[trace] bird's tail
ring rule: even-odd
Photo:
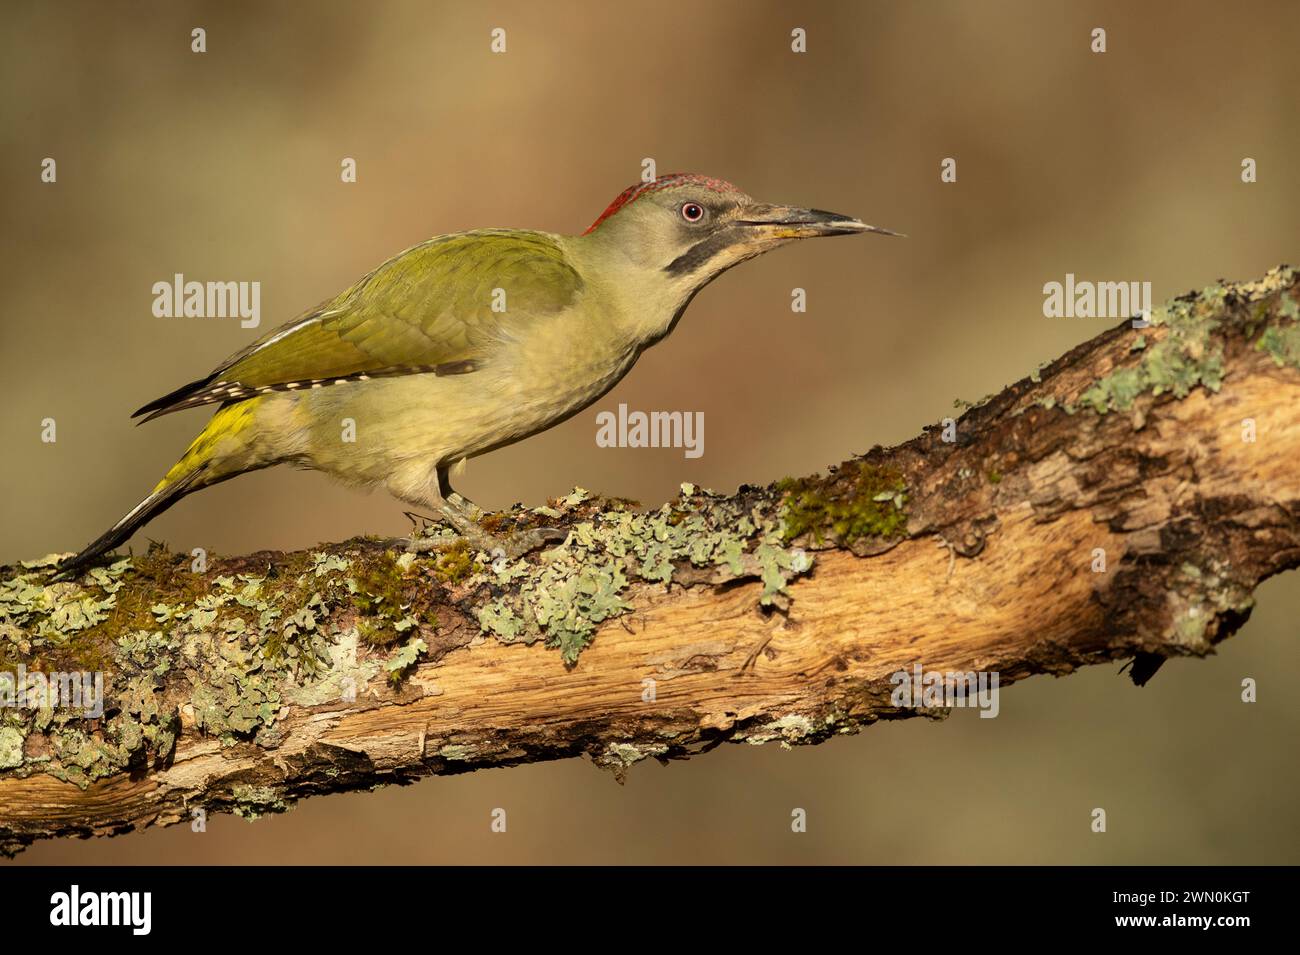
[[[74,578],[104,554],[118,547],[130,538],[138,529],[171,506],[191,491],[202,485],[200,480],[204,470],[201,466],[173,482],[164,481],[150,494],[99,537],[74,556],[66,559],[59,564],[53,580],[69,580]]]
[[[61,562],[52,580],[70,580],[103,555],[124,543],[141,527],[191,492],[233,476],[239,471],[223,464],[220,448],[229,446],[226,439],[234,438],[251,423],[254,400],[227,406],[217,412],[179,460],[149,495],[98,538],[77,554]]]

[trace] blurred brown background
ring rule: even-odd
[[[0,318],[1,563],[81,547],[138,500],[174,460],[206,416],[188,411],[136,430],[126,415],[428,235],[490,225],[581,232],[652,156],[660,172],[695,171],[730,179],[757,197],[837,210],[910,235],[802,243],[729,273],[700,295],[676,331],[594,408],[544,435],[472,462],[457,487],[484,506],[540,502],[577,484],[658,504],[686,480],[719,489],[812,471],[877,443],[896,443],[1114,323],[1042,317],[1042,283],[1065,277],[1152,281],[1157,301],[1221,277],[1250,278],[1297,256],[1300,10],[1293,2],[1007,3],[421,3],[6,3],[1,41],[4,318]],[[945,724],[911,720],[804,750],[730,746],[684,764],[637,766],[624,787],[583,761],[489,771],[373,793],[310,799],[288,815],[255,822],[213,817],[205,835],[183,826],[108,840],[37,845],[20,862],[1043,862],[1294,863],[1300,860],[1295,679],[1300,582],[1293,573],[1262,588],[1255,618],[1210,661],[1173,661],[1142,691],[1108,666],[1009,688],[995,721],[960,710]],[[279,469],[243,477],[186,500],[136,537],[229,553],[408,530],[397,501],[340,488],[319,475]],[[597,449],[595,412],[617,406],[706,412],[706,454],[695,461],[678,451]],[[261,281],[263,327],[243,330],[235,320],[153,318],[151,285],[179,271],[188,278]],[[1259,680],[1260,703],[1238,702],[1243,676]],[[510,833],[490,835],[489,812],[508,809]],[[1107,808],[1110,832],[1089,833],[1092,807]],[[790,834],[791,808],[808,809],[808,834]],[[790,313],[790,289],[808,289],[808,314]],[[58,159],[58,184],[38,181],[45,156]],[[339,183],[342,158],[357,159],[359,182]],[[958,183],[940,183],[939,162],[958,159]],[[506,28],[508,53],[489,52],[491,28]],[[1089,32],[1106,27],[1109,52],[1091,53]],[[40,443],[42,418],[58,420],[58,443]],[[189,52],[194,26],[207,28],[207,54]],[[790,52],[791,28],[807,29],[808,53]],[[1258,160],[1259,183],[1239,181],[1245,156]]]

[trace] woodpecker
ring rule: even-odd
[[[781,245],[807,237],[890,232],[848,216],[756,201],[728,182],[695,174],[671,174],[629,187],[578,237],[535,231],[488,229],[436,236],[389,259],[346,290],[231,356],[207,375],[141,407],[133,416],[144,420],[203,405],[218,404],[218,411],[149,495],[84,550],[60,564],[58,577],[72,577],[184,496],[240,474],[281,463],[318,470],[355,486],[382,486],[404,502],[432,509],[465,538],[482,540],[477,508],[450,488],[452,465],[539,433],[589,407],[626,375],[643,351],[669,334],[697,292],[725,270]],[[342,439],[347,421],[353,422],[353,440]]]

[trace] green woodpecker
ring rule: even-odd
[[[326,472],[354,486],[383,486],[403,501],[433,509],[465,537],[478,535],[477,511],[449,487],[449,470],[455,463],[537,434],[591,405],[626,375],[642,351],[668,335],[696,293],[724,270],[798,238],[871,232],[895,234],[840,214],[757,202],[727,181],[675,173],[627,188],[581,236],[510,230],[480,230],[434,237],[392,258],[341,293],[230,357],[209,374],[139,409],[145,419],[206,404],[220,405],[204,429],[149,495],[92,544],[60,565],[59,576],[70,577],[185,495],[248,471],[284,463]],[[343,440],[349,418],[355,440]]]

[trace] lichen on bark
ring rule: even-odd
[[[891,704],[887,673],[927,652],[960,669],[996,668],[1007,685],[1032,673],[1060,673],[1101,660],[1136,659],[1135,681],[1147,680],[1165,656],[1206,654],[1247,617],[1258,581],[1300,563],[1297,274],[1283,267],[1252,283],[1226,284],[1170,302],[1146,328],[1116,327],[902,446],[872,449],[824,473],[721,495],[684,484],[678,498],[650,511],[578,490],[539,508],[515,508],[484,520],[491,533],[546,524],[564,531],[562,544],[515,559],[480,552],[439,531],[428,553],[404,553],[402,543],[363,537],[313,551],[210,558],[205,572],[162,547],[97,568],[76,582],[49,584],[54,556],[0,569],[0,670],[104,672],[105,710],[95,717],[56,707],[0,708],[0,848],[14,849],[41,835],[118,831],[127,826],[179,821],[192,806],[254,815],[285,810],[304,795],[581,753],[619,774],[644,759],[682,759],[725,741],[801,745],[856,731],[876,719],[933,714]],[[50,776],[62,781],[63,815],[33,818]],[[1247,445],[1240,433],[1244,415],[1258,415],[1268,440]],[[1086,568],[1098,546],[1109,553],[1103,574]]]

